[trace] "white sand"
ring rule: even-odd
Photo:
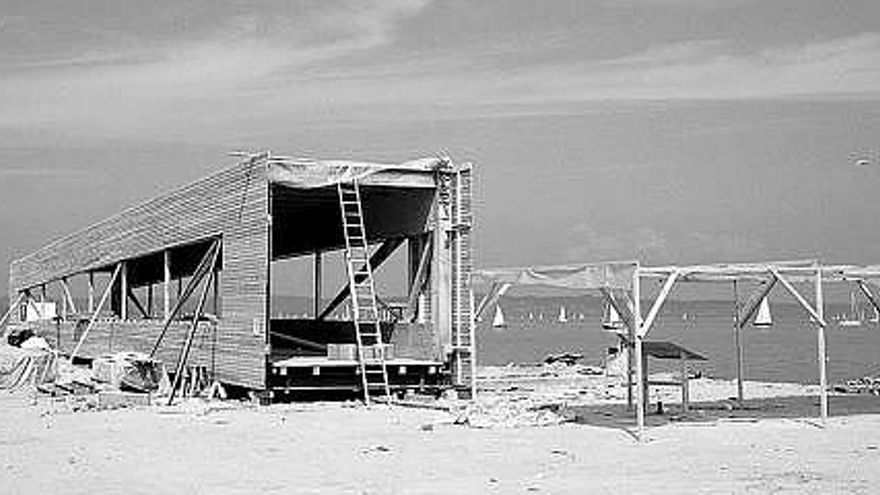
[[[35,405],[25,396],[1,395],[0,400],[0,493],[284,493],[876,493],[880,484],[880,416],[855,416],[831,419],[824,430],[807,420],[763,420],[754,423],[724,422],[671,425],[648,429],[646,442],[638,445],[626,431],[571,424],[538,427],[477,429],[452,424],[453,416],[440,411],[378,407],[369,409],[353,404],[284,404],[262,407],[230,402],[206,403],[194,400],[169,408],[156,406],[110,411],[71,412],[65,403],[42,398]],[[733,390],[729,382],[700,381],[695,388]],[[749,384],[749,391],[777,392],[759,384]],[[482,400],[499,400],[497,395],[487,394]]]

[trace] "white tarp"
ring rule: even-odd
[[[477,270],[473,275],[472,281],[476,284],[522,285],[550,287],[579,290],[618,289],[631,290],[633,281],[633,275],[638,266],[638,262],[632,261],[588,264],[580,264],[490,269]]]
[[[379,174],[404,174],[408,172],[429,173],[443,166],[448,162],[441,158],[425,158],[397,164],[384,164],[339,160],[317,161],[282,160],[270,161],[268,172],[269,182],[294,188],[307,189],[324,187],[354,180],[361,180]]]

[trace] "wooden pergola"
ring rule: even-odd
[[[757,282],[759,286],[741,307],[737,299],[734,325],[736,348],[737,397],[740,405],[744,399],[743,386],[743,349],[741,343],[741,330],[753,318],[762,302],[778,283],[809,316],[817,331],[817,357],[820,387],[820,417],[824,425],[828,416],[827,355],[825,329],[828,325],[824,315],[824,293],[823,284],[827,282],[842,282],[855,283],[874,307],[880,310],[880,305],[869,285],[880,279],[880,266],[824,265],[815,260],[800,260],[794,261],[680,266],[640,267],[638,279],[664,279],[663,285],[639,330],[636,341],[636,351],[638,355],[641,342],[650,331],[663,305],[676,283],[687,282],[720,283],[727,282],[734,284],[734,295],[737,281]],[[812,304],[794,285],[812,282],[814,291]],[[643,429],[643,414],[646,403],[640,401],[639,414],[639,430]],[[638,293],[640,282],[634,288],[634,293]]]
[[[477,270],[474,274],[475,280],[489,284],[489,289],[474,312],[475,318],[486,312],[513,285],[526,285],[598,291],[620,316],[626,328],[625,343],[632,351],[628,360],[627,396],[629,406],[636,402],[637,437],[643,438],[647,405],[646,381],[643,356],[646,337],[653,327],[662,308],[677,283],[735,283],[739,281],[757,282],[759,286],[741,307],[738,303],[734,324],[737,347],[736,363],[738,400],[743,401],[743,356],[740,335],[741,330],[755,315],[762,301],[778,283],[809,316],[817,328],[818,366],[820,381],[820,416],[823,423],[827,420],[828,412],[827,354],[826,349],[823,284],[827,282],[855,283],[873,306],[880,311],[880,303],[870,286],[880,283],[880,266],[824,265],[815,260],[644,267],[638,261]],[[662,286],[654,299],[649,301],[647,314],[642,317],[642,280],[662,280]],[[810,283],[815,287],[812,303],[795,285]]]

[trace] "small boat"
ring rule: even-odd
[[[528,315],[528,320],[533,320],[534,318],[534,316],[532,312],[529,312]]]
[[[768,328],[773,325],[772,316],[771,317],[769,302],[766,296],[761,302],[759,309],[755,318],[753,322],[753,326],[760,328]]]
[[[605,303],[602,325],[603,329],[611,331],[618,331],[624,328],[624,324],[615,308],[610,303]]]
[[[498,329],[506,328],[506,325],[503,313],[500,306],[496,306],[496,311],[492,323],[492,327]]]
[[[568,321],[568,320],[565,308],[564,306],[561,306],[557,320],[559,321],[557,322],[564,323]]]
[[[838,326],[843,327],[859,327],[862,325],[863,315],[861,318],[857,313],[857,306],[855,294],[854,292],[851,292],[850,305],[850,314],[843,317],[837,322]]]

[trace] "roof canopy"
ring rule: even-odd
[[[449,164],[448,160],[443,158],[425,158],[397,164],[385,164],[339,160],[318,161],[290,159],[279,157],[273,157],[269,159],[268,178],[270,183],[296,189],[310,189],[331,186],[341,182],[359,181],[364,185],[415,187],[436,187],[432,178],[432,172]]]
[[[635,261],[601,263],[505,268],[479,270],[474,272],[472,280],[476,283],[510,285],[517,285],[538,286],[580,290],[587,289],[631,289],[633,281],[633,276],[639,264]]]

